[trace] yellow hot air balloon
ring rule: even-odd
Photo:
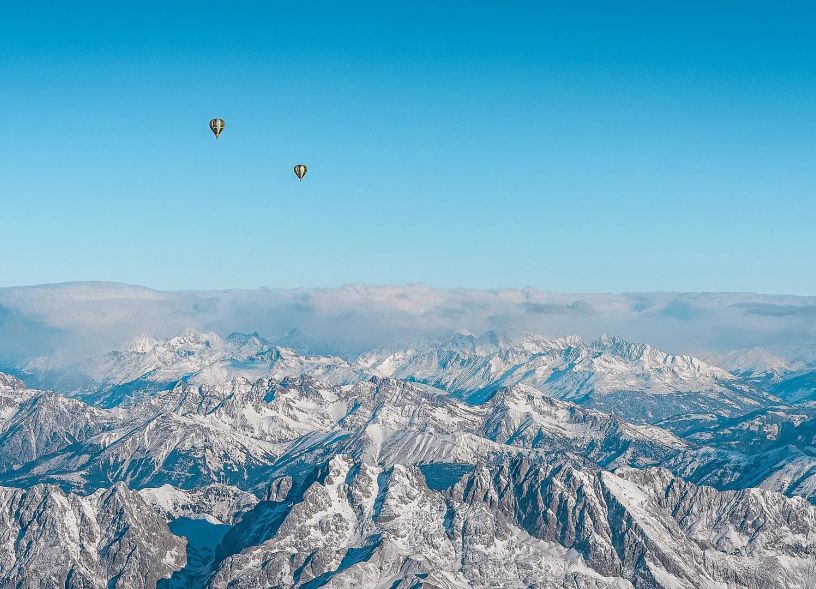
[[[220,118],[213,118],[209,124],[210,128],[215,135],[216,139],[218,139],[225,126],[224,120]]]
[[[304,164],[298,164],[294,166],[294,171],[299,180],[302,180],[305,175],[306,175],[307,171],[307,166]]]

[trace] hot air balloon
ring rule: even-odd
[[[294,166],[294,171],[299,180],[302,180],[305,175],[306,175],[307,171],[307,166],[304,164],[298,164]]]
[[[216,139],[218,139],[225,126],[224,120],[220,118],[213,118],[209,124],[210,128],[215,135]]]

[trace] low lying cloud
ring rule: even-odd
[[[422,285],[388,286],[349,285],[328,289],[270,289],[193,292],[162,292],[134,286],[102,283],[73,283],[0,289],[0,361],[55,354],[70,361],[122,347],[139,335],[169,337],[187,329],[215,331],[225,336],[233,331],[256,332],[273,339],[297,329],[297,341],[311,350],[353,356],[368,349],[394,346],[466,332],[476,334],[494,330],[497,334],[525,331],[553,337],[575,334],[591,340],[604,332],[655,345],[672,352],[715,353],[758,346],[776,349],[816,343],[816,297],[715,293],[555,294],[529,289],[478,290],[433,288]]]
[[[816,319],[816,305],[798,305],[784,304],[762,303],[741,303],[734,306],[743,309],[744,314],[751,315],[757,315],[771,317],[795,317]]]

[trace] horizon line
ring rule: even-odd
[[[204,288],[161,288],[134,283],[99,280],[77,280],[71,281],[5,285],[0,285],[0,290],[29,289],[80,286],[100,286],[132,288],[171,294],[254,291],[328,291],[355,288],[383,289],[392,288],[408,289],[412,287],[438,291],[499,293],[508,291],[523,292],[533,291],[541,294],[565,296],[576,295],[609,296],[653,295],[661,294],[674,295],[742,295],[786,297],[807,299],[816,298],[816,294],[800,294],[784,292],[768,292],[729,290],[718,291],[708,290],[642,290],[620,291],[563,291],[547,290],[534,286],[467,287],[447,286],[439,286],[422,282],[390,283],[347,282],[332,286],[271,286]]]

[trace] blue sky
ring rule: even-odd
[[[5,112],[0,157],[0,285],[106,279],[168,289],[319,286],[356,282],[475,287],[534,287],[555,291],[727,290],[815,294],[816,152],[816,10],[812,2],[585,2],[431,2],[187,3],[31,2],[4,4],[4,35],[0,42],[0,105]],[[213,115],[226,119],[226,130],[217,144],[206,126]],[[291,171],[298,161],[309,164],[309,175],[299,184]]]

